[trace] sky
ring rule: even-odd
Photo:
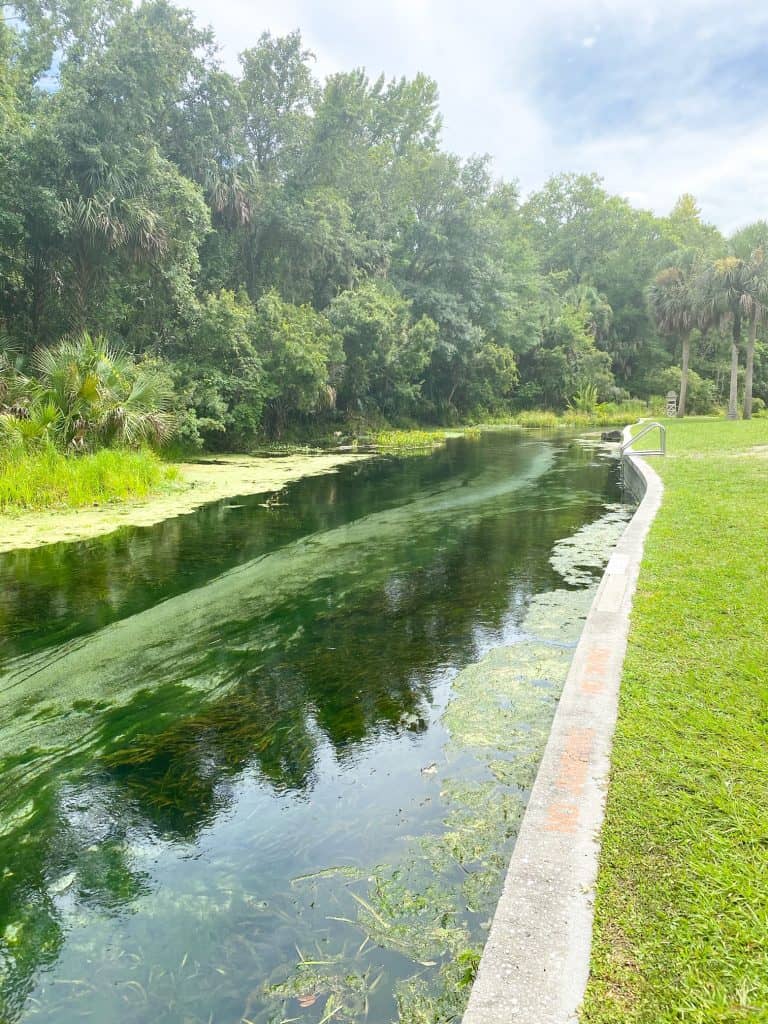
[[[224,64],[236,71],[238,53],[267,30],[278,36],[300,28],[305,45],[315,53],[317,77],[364,66],[371,76],[411,76],[420,71],[435,79],[440,90],[444,147],[461,155],[490,154],[495,175],[518,182],[523,195],[541,186],[550,175],[564,171],[599,173],[610,191],[626,196],[634,204],[664,215],[684,191],[695,194],[705,218],[727,232],[768,214],[768,1],[758,0],[610,0],[375,0],[178,0],[215,30]]]

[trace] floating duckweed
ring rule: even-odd
[[[509,787],[514,786],[524,790],[531,788],[536,776],[541,756],[541,751],[537,749],[531,751],[527,754],[519,754],[512,760],[494,759],[488,763],[488,768],[496,780]]]
[[[436,978],[415,977],[396,986],[395,997],[400,1024],[447,1024],[460,1020],[465,1008],[468,994],[479,964],[480,951],[469,947],[451,961],[442,966]]]
[[[448,955],[454,955],[470,941],[466,927],[456,921],[459,910],[452,887],[439,884],[441,880],[430,879],[426,861],[415,858],[403,867],[375,876],[369,899],[355,897],[359,905],[357,923],[375,944],[401,953],[417,963],[431,965]]]
[[[482,867],[492,858],[499,846],[516,833],[523,807],[519,794],[502,790],[493,782],[465,787],[450,799],[461,801],[459,806],[453,808],[444,820],[445,830],[439,834],[424,837],[420,844],[434,873],[447,873],[457,865],[466,870]]]

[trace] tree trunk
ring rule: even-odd
[[[685,334],[682,340],[682,355],[681,382],[679,400],[677,412],[677,417],[682,418],[685,416],[688,384],[690,350],[690,334]]]
[[[88,316],[89,302],[93,284],[93,273],[87,255],[81,250],[76,253],[73,259],[75,274],[73,293],[73,299],[72,328],[78,332],[85,332],[88,328]]]
[[[736,316],[733,323],[731,358],[730,388],[729,393],[729,404],[727,418],[733,420],[738,419],[738,376],[739,356],[741,333],[741,326],[740,317]]]
[[[757,326],[757,316],[753,313],[749,325],[746,360],[745,386],[743,416],[744,419],[751,419],[752,413],[752,400],[754,356]]]

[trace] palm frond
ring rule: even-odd
[[[50,430],[62,446],[80,449],[102,443],[134,444],[166,442],[174,430],[174,419],[168,412],[172,397],[167,384],[158,374],[136,365],[124,348],[110,344],[104,337],[93,337],[85,332],[77,336],[64,339],[52,349],[39,349],[34,353],[33,364],[39,379],[34,397],[37,422],[47,418]]]

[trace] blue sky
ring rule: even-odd
[[[565,170],[599,172],[610,189],[655,212],[666,213],[683,191],[695,194],[706,217],[728,232],[757,217],[768,217],[768,1],[744,0],[739,6],[719,0],[509,0],[505,3],[485,0],[307,0],[179,0],[215,29],[225,63],[235,69],[239,50],[254,43],[264,29],[279,35],[298,27],[315,55],[317,76],[364,65],[371,75],[411,75],[421,70],[435,79],[440,89],[446,147],[463,155],[489,153],[497,175],[518,180],[523,194],[540,186],[549,175]]]

